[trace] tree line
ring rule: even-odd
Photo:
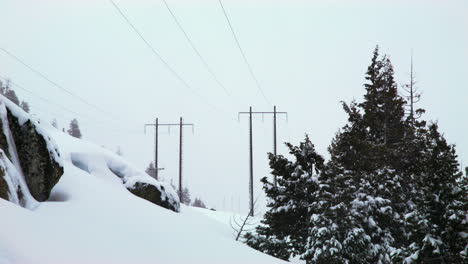
[[[416,108],[414,97],[420,95],[410,90],[410,99],[402,96],[395,81],[393,67],[388,56],[380,56],[377,46],[366,74],[364,101],[341,104],[348,117],[347,123],[337,132],[328,149],[330,157],[327,161],[319,154],[308,136],[297,146],[286,143],[293,160],[280,155],[269,154],[270,173],[277,177],[277,186],[266,177],[261,180],[267,197],[267,211],[254,232],[247,233],[244,237],[245,243],[253,248],[284,260],[299,256],[309,264],[334,263],[468,263],[468,206],[467,199],[468,179],[463,174],[457,159],[455,146],[448,143],[436,122],[427,122],[421,117],[425,110]],[[407,88],[414,89],[413,77]]]
[[[0,94],[7,98],[8,99],[16,105],[23,109],[25,112],[30,113],[31,109],[29,103],[23,100],[20,100],[13,88],[11,87],[11,83],[8,79],[4,82],[3,83],[0,79]],[[70,121],[69,128],[66,132],[70,135],[77,138],[81,138],[82,136],[78,121],[76,118],[75,118]],[[51,125],[58,129],[58,123],[56,119],[53,119]],[[65,129],[63,128],[63,132],[65,132]]]

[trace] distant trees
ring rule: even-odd
[[[205,203],[200,199],[202,198],[195,198],[192,204],[192,199],[190,191],[187,186],[182,188],[182,193],[180,193],[178,188],[174,185],[173,181],[171,180],[170,184],[176,191],[179,197],[180,201],[184,204],[188,206],[198,207],[201,208],[207,208]],[[150,169],[151,171],[154,166],[155,165],[151,162],[149,166],[146,171],[149,175]]]
[[[203,208],[207,208],[205,204],[201,199],[202,198],[195,198],[194,202],[192,204],[193,207]]]
[[[150,176],[154,178],[156,178],[156,173],[155,166],[153,162],[150,162],[150,163],[146,169],[145,170],[146,173]],[[174,189],[176,188],[173,185]]]
[[[380,57],[377,47],[366,74],[365,93],[363,103],[342,104],[349,121],[338,131],[329,148],[330,158],[326,163],[317,155],[308,137],[296,147],[287,144],[294,160],[290,161],[282,156],[269,155],[273,175],[277,175],[278,187],[262,178],[268,201],[268,210],[255,233],[246,234],[247,244],[268,254],[287,260],[297,254],[309,264],[336,263],[419,263],[466,263],[468,255],[468,185],[460,170],[454,146],[447,143],[436,124],[417,120],[414,108],[414,100],[409,102],[411,111],[405,113],[406,101],[399,95],[393,72],[393,67],[387,56]]]
[[[182,203],[189,206],[191,203],[191,197],[189,189],[187,187],[183,187],[182,189],[182,193],[179,192],[179,189],[177,192]]]
[[[19,105],[24,111],[28,113],[30,112],[30,108],[28,103],[24,101],[21,101],[20,105]]]
[[[54,128],[58,129],[58,123],[56,118],[54,118],[51,124]]]
[[[3,87],[3,84],[0,90],[0,93],[10,100],[10,101],[19,106],[20,102],[18,97],[17,97],[16,93],[12,88],[11,90],[11,85],[9,80],[8,79]]]
[[[7,80],[4,85],[0,80],[0,94],[1,94],[7,98],[12,102],[23,109],[25,112],[29,113],[30,111],[30,107],[28,103],[24,101],[20,101],[16,93],[11,87],[10,81],[8,80]]]
[[[79,126],[78,121],[77,119],[73,119],[70,123],[69,129],[67,130],[68,134],[76,138],[81,138],[82,136]]]

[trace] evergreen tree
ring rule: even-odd
[[[454,146],[447,143],[435,124],[427,126],[425,121],[415,117],[415,113],[423,114],[422,108],[405,115],[405,100],[399,95],[393,75],[393,67],[387,56],[380,57],[377,46],[366,75],[366,93],[362,103],[342,104],[349,121],[336,135],[329,148],[330,160],[323,166],[323,159],[314,158],[316,154],[308,139],[298,147],[288,146],[296,161],[292,162],[281,156],[269,155],[273,175],[277,175],[279,186],[274,186],[266,178],[262,179],[267,197],[269,209],[255,233],[248,233],[245,237],[247,244],[265,253],[287,260],[292,256],[299,255],[309,263],[466,263],[468,252],[468,199],[466,194],[468,190],[468,180],[460,171]],[[311,173],[315,163],[316,175]]]
[[[193,207],[206,208],[207,208],[204,202],[199,198],[195,198],[194,202],[192,204]]]
[[[386,56],[380,58],[377,46],[366,75],[366,92],[363,103],[342,104],[348,116],[348,123],[337,134],[329,149],[331,160],[327,163],[326,170],[319,177],[320,189],[315,203],[311,204],[311,209],[320,212],[311,218],[309,243],[304,258],[315,263],[391,263],[391,257],[403,241],[404,234],[402,216],[410,210],[405,188],[407,184],[402,173],[404,164],[400,159],[401,151],[404,145],[408,127],[404,117],[404,100],[398,95],[397,86],[394,80],[392,64]]]
[[[463,176],[460,170],[454,146],[448,144],[438,130],[437,124],[431,124],[425,136],[426,140],[426,149],[423,155],[425,159],[424,169],[417,183],[417,195],[415,199],[418,211],[408,216],[413,228],[410,239],[412,242],[405,253],[406,258],[403,260],[407,263],[465,263],[468,259],[468,231],[467,214],[468,210],[467,187],[462,181]]]
[[[187,187],[183,187],[182,190],[182,194],[178,189],[177,192],[182,203],[188,206],[191,204],[191,197],[189,189]]]
[[[154,178],[156,177],[156,172],[155,167],[153,162],[150,162],[150,163],[146,169],[145,172],[150,176]],[[175,189],[174,185],[173,188]],[[172,182],[171,183],[172,185]]]
[[[24,111],[28,113],[30,112],[30,108],[28,103],[24,101],[21,101],[20,105],[19,105]]]
[[[11,81],[7,80],[4,86],[0,80],[0,94],[4,96],[14,103],[15,104],[20,107],[26,112],[29,113],[30,111],[30,107],[28,103],[24,101],[20,101],[15,91],[11,88],[10,82]]]
[[[68,134],[72,136],[77,138],[81,138],[82,136],[77,119],[73,119],[70,123],[70,127],[67,132],[68,132]]]
[[[303,254],[308,235],[308,222],[312,213],[307,206],[315,200],[313,194],[317,189],[317,175],[323,168],[324,159],[320,155],[316,153],[315,149],[308,136],[305,139],[299,146],[294,146],[289,143],[286,143],[290,153],[296,160],[290,161],[282,155],[277,155],[269,154],[270,164],[272,171],[272,175],[276,176],[277,180],[277,187],[265,177],[262,180],[264,189],[268,199],[267,207],[270,209],[265,214],[261,224],[256,229],[256,234],[247,233],[245,237],[247,244],[258,250],[282,259],[287,260],[292,256]]]
[[[52,122],[53,123],[51,123],[54,128],[58,129],[58,123],[56,118],[54,118]]]
[[[2,89],[2,94],[11,101],[15,104],[19,106],[20,104],[20,102],[15,92],[10,86],[10,81],[7,81],[5,85],[4,89]]]

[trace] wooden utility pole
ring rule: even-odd
[[[277,141],[276,124],[276,114],[277,114],[276,110],[276,106],[275,104],[274,109],[273,116],[274,114],[273,123],[273,129],[274,137],[273,136],[274,143],[273,141],[274,149],[274,154],[276,157],[277,153]],[[276,181],[275,184],[276,186]]]
[[[180,202],[183,203],[182,176],[182,153],[183,135],[183,131],[182,126],[183,128],[183,121],[182,117],[180,117],[179,130],[179,194]]]
[[[249,199],[250,215],[254,217],[254,209],[253,186],[253,131],[252,118],[254,114],[261,114],[262,116],[266,114],[273,114],[273,151],[274,155],[277,155],[277,140],[276,123],[276,119],[278,114],[285,114],[287,118],[287,112],[276,112],[276,106],[274,106],[273,112],[253,112],[251,107],[249,108],[249,112],[238,112],[239,118],[241,114],[249,114],[249,156],[250,160],[249,165]],[[276,187],[276,176],[274,176],[274,183]]]
[[[149,126],[154,126],[155,128],[155,149],[154,164],[155,168],[154,169],[154,177],[157,181],[158,179],[158,174],[159,170],[163,170],[163,168],[159,168],[158,163],[158,129],[160,125],[158,121],[158,118],[156,118],[154,124],[146,124],[145,123],[144,128],[146,134],[146,127]]]
[[[158,167],[158,127],[161,126],[165,126],[169,128],[169,130],[171,126],[178,126],[179,128],[179,196],[181,204],[183,202],[182,191],[182,164],[183,136],[182,132],[183,130],[183,126],[191,126],[192,128],[192,133],[194,129],[194,124],[187,124],[183,123],[183,121],[182,117],[180,117],[180,121],[178,124],[174,123],[170,124],[161,124],[158,122],[158,118],[157,117],[154,124],[145,124],[145,134],[146,132],[146,127],[149,126],[155,126],[155,171],[156,179],[158,179],[158,171],[164,169]]]
[[[159,169],[158,162],[158,126],[158,118],[156,118],[155,123],[156,124],[155,127],[155,177],[157,181],[158,179],[158,173]]]
[[[250,208],[250,216],[254,216],[253,194],[253,142],[252,113],[252,107],[250,107],[249,114],[249,143],[250,163],[250,169],[249,186],[249,190],[250,198],[249,196]]]

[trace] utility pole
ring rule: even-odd
[[[182,117],[180,117],[180,121],[177,125],[177,123],[175,123],[160,124],[157,117],[154,124],[145,124],[145,134],[146,132],[146,127],[149,126],[155,126],[155,171],[156,179],[158,179],[158,172],[159,170],[163,170],[163,168],[158,168],[158,127],[163,126],[167,126],[169,130],[171,126],[178,126],[179,128],[179,196],[181,204],[183,202],[182,191],[182,164],[183,136],[182,131],[183,133],[183,126],[191,126],[192,128],[192,134],[194,130],[194,124],[189,124],[183,123],[183,121]]]
[[[145,124],[144,127],[144,131],[146,135],[146,127],[149,126],[154,126],[155,128],[155,149],[154,166],[155,166],[154,171],[154,177],[157,181],[158,179],[158,174],[159,170],[163,170],[165,168],[159,168],[158,163],[158,129],[160,125],[158,121],[158,118],[156,118],[154,124]]]
[[[276,123],[276,119],[278,114],[285,114],[287,118],[287,112],[276,112],[276,106],[274,106],[273,112],[253,112],[251,107],[249,108],[249,112],[239,112],[238,115],[239,115],[238,120],[241,114],[249,114],[249,156],[250,160],[249,165],[249,173],[250,171],[249,180],[249,197],[250,215],[254,217],[254,209],[253,186],[253,131],[252,118],[254,114],[260,114],[263,116],[266,114],[273,114],[273,151],[274,155],[277,155],[277,142]],[[277,182],[276,181],[276,176],[274,176],[274,185],[276,186]]]
[[[180,202],[183,203],[182,180],[182,150],[183,128],[182,130],[183,125],[183,121],[182,117],[180,117],[179,130],[179,194]]]
[[[155,123],[155,157],[155,179],[158,180],[158,174],[160,167],[159,169],[158,162],[158,126],[158,118],[156,118]]]
[[[250,208],[250,214],[253,218],[254,214],[253,187],[253,142],[252,113],[252,108],[250,105],[249,116],[249,143],[250,163],[250,169],[249,186],[249,190],[250,198],[249,196]]]
[[[277,114],[276,110],[276,106],[275,104],[274,109],[273,116],[274,114],[273,123],[273,131],[274,137],[273,135],[274,144],[273,142],[274,150],[274,154],[276,157],[277,153],[277,142],[276,138],[277,140],[276,125],[276,114]],[[276,184],[276,178],[275,180],[275,186]]]

